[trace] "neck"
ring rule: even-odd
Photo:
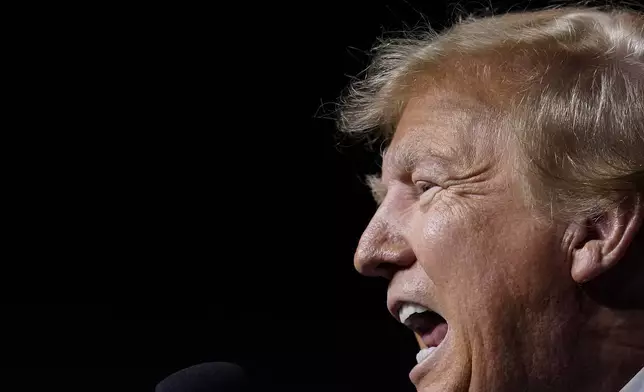
[[[580,387],[573,390],[604,391],[618,391],[644,367],[644,303],[642,288],[644,284],[644,245],[630,248],[628,255],[615,267],[600,277],[579,288],[579,303],[583,322],[580,331],[577,358],[583,358],[576,370],[580,381]],[[644,243],[644,232],[641,232],[638,244]]]
[[[580,333],[572,371],[575,381],[573,390],[579,390],[603,392],[612,392],[619,391],[644,365],[644,309],[618,309],[610,308],[591,302],[584,311],[588,318]]]

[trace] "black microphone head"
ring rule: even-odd
[[[192,366],[178,371],[165,378],[156,387],[155,392],[246,392],[248,389],[248,380],[245,373],[241,367],[233,363],[221,362],[212,362]]]

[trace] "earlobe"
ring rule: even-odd
[[[625,255],[641,227],[643,218],[642,200],[638,197],[633,200],[615,207],[605,213],[597,219],[588,220],[582,224],[577,224],[571,245],[572,249],[571,256],[571,276],[578,283],[585,283],[595,278],[616,265]]]

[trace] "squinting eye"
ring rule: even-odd
[[[437,185],[430,182],[424,181],[417,181],[415,184],[415,185],[421,194],[427,191],[436,186]]]

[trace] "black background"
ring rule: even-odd
[[[412,335],[386,312],[386,281],[362,277],[353,269],[352,257],[357,241],[375,208],[362,178],[378,169],[377,155],[358,143],[337,137],[332,119],[333,103],[351,78],[367,66],[368,50],[383,33],[429,22],[438,31],[465,11],[486,13],[546,5],[538,2],[391,2],[354,1],[200,5],[158,4],[110,7],[24,10],[29,27],[39,25],[19,51],[27,57],[15,60],[25,83],[13,100],[25,111],[20,142],[14,144],[25,174],[15,176],[22,185],[11,189],[21,206],[9,240],[19,244],[5,273],[4,337],[2,341],[3,379],[20,383],[25,390],[45,386],[84,390],[151,391],[156,383],[176,370],[205,361],[227,361],[241,364],[261,390],[298,391],[413,391],[407,375],[415,362],[416,345]]]

